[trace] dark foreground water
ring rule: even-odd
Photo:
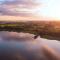
[[[60,41],[53,40],[49,40],[38,37],[38,38],[34,40],[33,36],[34,38],[34,35],[33,34],[25,33],[10,32],[6,32],[2,31],[1,33],[0,31],[0,60],[60,60]]]

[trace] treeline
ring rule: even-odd
[[[25,32],[35,34],[37,35],[40,34],[40,36],[48,38],[51,36],[56,37],[60,39],[60,26],[58,25],[56,25],[56,22],[18,22],[20,23],[10,24],[0,24],[0,31],[10,31],[21,32]],[[59,23],[57,23],[57,24],[58,24]]]

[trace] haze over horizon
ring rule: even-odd
[[[36,20],[40,21],[44,20],[45,21],[60,21],[60,7],[59,9],[60,4],[60,0],[0,0],[0,21],[23,21],[21,20],[26,21],[36,21]]]

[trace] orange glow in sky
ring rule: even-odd
[[[0,0],[0,20],[6,21],[10,20],[8,21],[17,21],[26,20],[24,21],[28,20],[26,21],[33,20],[48,20],[46,21],[53,20],[60,20],[60,6],[59,8],[60,4],[60,0]]]

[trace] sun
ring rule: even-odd
[[[44,6],[38,8],[37,11],[38,15],[46,16],[47,17],[51,17],[55,18],[60,19],[60,0],[44,0],[40,1],[38,0],[40,3],[41,1]]]

